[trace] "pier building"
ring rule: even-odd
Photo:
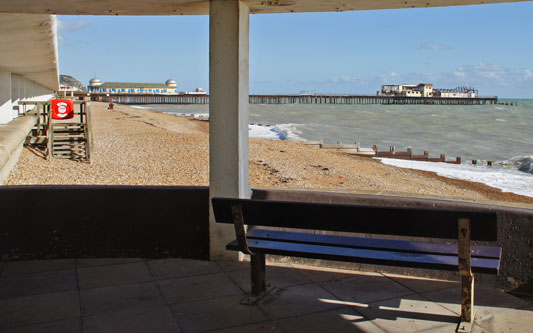
[[[91,79],[87,88],[89,93],[106,94],[146,94],[169,95],[173,95],[178,94],[176,81],[172,79],[167,80],[165,83],[140,83],[118,82],[106,82],[104,83],[98,78]]]
[[[381,90],[377,95],[386,96],[409,97],[424,97],[453,98],[478,98],[478,92],[475,88],[467,86],[462,86],[451,89],[434,88],[432,84],[421,83],[417,85],[410,84],[396,85],[382,85]]]
[[[381,85],[381,95],[390,96],[413,97],[433,97],[433,84],[428,84],[421,83],[417,85],[408,84],[400,85]]]

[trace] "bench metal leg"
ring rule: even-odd
[[[459,229],[458,246],[458,261],[459,271],[461,278],[461,315],[460,319],[461,321],[457,329],[458,332],[470,332],[474,316],[473,312],[474,310],[474,276],[471,271],[471,251],[470,244],[471,234],[470,221],[467,219],[459,219],[458,224]]]
[[[265,265],[265,254],[261,252],[251,255],[251,290],[252,296],[259,296],[265,293],[266,291]]]

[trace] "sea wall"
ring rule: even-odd
[[[89,257],[176,257],[202,259],[209,259],[208,230],[208,187],[105,186],[0,186],[0,255],[3,260],[22,260],[56,258]]]
[[[146,257],[150,258],[173,257],[200,259],[209,259],[209,201],[208,187],[146,186],[0,186],[0,254],[3,260],[21,260],[55,258],[112,257]],[[253,198],[260,199],[407,207],[429,207],[467,209],[488,209],[498,212],[499,236],[498,244],[503,248],[500,276],[477,274],[476,279],[502,288],[511,289],[532,280],[533,264],[533,209],[432,199],[330,192],[254,189]],[[458,280],[458,274],[453,272],[309,260],[297,258],[272,257],[276,260],[399,274]]]

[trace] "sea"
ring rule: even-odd
[[[444,153],[448,161],[460,156],[463,164],[458,165],[452,164],[380,158],[382,163],[405,168],[432,171],[442,176],[483,183],[507,192],[533,197],[533,99],[498,100],[511,105],[382,105],[330,105],[284,104],[250,105],[249,123],[250,137],[291,141],[321,140],[325,143],[351,143],[360,142],[362,148],[377,145],[380,151],[388,151],[390,146],[395,146],[396,152],[412,148],[415,155],[427,150],[432,158]],[[201,118],[209,118],[208,105],[179,105],[153,104],[134,107],[181,115],[194,115]],[[492,161],[492,167],[487,167],[487,161]],[[477,160],[477,165],[472,165],[472,160]]]

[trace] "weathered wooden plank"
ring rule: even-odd
[[[224,223],[233,223],[230,205],[237,203],[241,204],[245,224],[278,227],[354,232],[406,236],[457,239],[458,235],[457,222],[459,218],[468,218],[472,223],[472,240],[497,241],[497,213],[489,211],[454,210],[447,209],[394,207],[295,202],[220,198],[213,198],[212,202],[217,222]]]
[[[456,256],[440,255],[433,255],[392,251],[361,249],[308,244],[273,241],[254,239],[249,239],[248,245],[251,251],[255,253],[262,252],[268,254],[302,257],[316,259],[332,260],[391,266],[396,266],[457,271],[458,267],[458,259]],[[495,259],[481,258],[472,258],[472,267],[473,271],[481,273],[497,274],[499,269],[499,260]],[[238,251],[239,247],[237,241],[233,241],[226,246],[228,250]]]
[[[424,253],[428,254],[458,255],[458,245],[447,243],[437,243],[414,241],[399,240],[359,237],[352,236],[334,235],[315,234],[299,232],[271,230],[256,228],[248,231],[247,235],[248,239],[260,239],[310,244],[346,247],[354,248],[388,250],[394,250],[400,252]],[[471,255],[474,257],[489,258],[497,259],[501,258],[501,248],[490,246],[471,246]]]

